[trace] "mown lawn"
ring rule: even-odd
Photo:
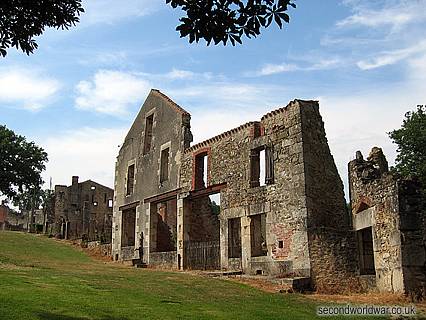
[[[293,294],[276,294],[266,293],[245,285],[223,280],[200,277],[182,273],[162,272],[143,269],[135,269],[116,264],[94,260],[83,253],[67,245],[45,237],[21,233],[7,232],[0,232],[0,319],[61,319],[66,320],[99,319],[111,320],[116,319],[308,319],[315,318],[316,308],[315,304],[302,296]]]

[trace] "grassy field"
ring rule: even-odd
[[[315,304],[302,296],[293,294],[276,294],[266,293],[245,285],[224,280],[207,278],[181,273],[164,272],[126,267],[119,264],[107,263],[95,260],[70,246],[42,236],[9,232],[0,232],[0,319],[61,319],[65,320],[98,319],[112,320],[117,319],[308,319],[315,318]]]

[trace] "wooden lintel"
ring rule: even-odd
[[[140,201],[136,201],[131,203],[130,203],[119,207],[119,210],[122,211],[135,208],[136,207],[140,204]]]
[[[191,198],[196,198],[204,196],[206,196],[220,192],[222,189],[226,188],[227,184],[228,183],[221,183],[223,184],[218,184],[210,186],[206,188],[200,190],[194,191],[191,192],[190,195]]]
[[[181,189],[180,188],[178,189],[172,190],[172,191],[157,195],[144,199],[144,203],[158,202],[163,201],[170,200],[174,198],[176,198],[177,195]]]

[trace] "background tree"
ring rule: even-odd
[[[395,144],[396,143],[398,147],[397,150],[398,154],[396,158],[396,164],[394,169],[400,174],[405,177],[416,175],[420,180],[422,182],[423,188],[426,192],[426,106],[418,105],[416,111],[411,111],[406,113],[401,128],[392,131],[388,134]]]
[[[45,164],[47,161],[47,153],[33,142],[29,142],[22,136],[15,134],[12,130],[0,125],[0,193],[15,201],[19,201],[19,194],[21,194],[35,190],[39,190],[42,183],[41,173],[45,168]]]
[[[274,21],[281,29],[284,23],[289,23],[290,17],[286,12],[289,6],[295,8],[296,6],[292,0],[247,0],[243,1],[237,0],[165,0],[174,8],[181,8],[187,15],[179,19],[181,24],[175,29],[180,32],[181,37],[189,37],[189,43],[196,42],[203,38],[208,45],[212,42],[217,45],[221,42],[226,46],[228,39],[234,46],[236,42],[241,43],[244,36],[248,38],[255,37],[261,34],[261,29],[269,27]]]
[[[78,23],[80,14],[84,11],[81,4],[82,0],[0,0],[0,56],[6,56],[8,47],[19,48],[28,55],[34,51],[38,46],[34,38],[42,34],[47,26],[59,29],[68,29]]]

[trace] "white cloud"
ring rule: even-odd
[[[276,64],[270,63],[266,64],[259,70],[255,72],[246,72],[245,75],[249,77],[256,76],[266,76],[270,75],[283,73],[287,72],[302,71],[309,71],[326,70],[334,68],[343,65],[344,61],[338,57],[324,58],[317,55],[302,57],[292,57],[290,60],[298,61],[298,64],[288,63]]]
[[[262,75],[261,76],[276,74],[285,72],[294,71],[298,69],[297,65],[284,63],[282,64],[267,64],[262,67],[259,72],[255,73],[258,75]]]
[[[189,71],[185,70],[182,70],[174,68],[170,72],[166,74],[166,77],[172,80],[179,79],[179,80],[186,79],[190,79],[194,77],[195,76],[194,72]]]
[[[338,27],[360,26],[365,27],[391,27],[393,31],[399,30],[409,24],[417,22],[422,20],[426,17],[424,0],[412,1],[408,2],[408,1],[401,0],[399,1],[388,1],[385,5],[378,9],[374,9],[369,6],[375,2],[367,1],[361,1],[345,3],[353,7],[354,14],[336,23]]]
[[[124,1],[104,0],[85,0],[83,5],[85,12],[81,17],[81,24],[82,26],[100,23],[111,24],[123,19],[130,18],[139,17],[151,14],[157,10],[159,6],[165,4],[155,0],[128,0]]]
[[[117,116],[124,116],[128,114],[128,108],[137,104],[141,101],[141,97],[146,96],[152,85],[146,80],[141,78],[135,74],[108,70],[99,70],[94,76],[91,81],[80,81],[76,87],[78,96],[75,100],[75,104],[77,108]]]
[[[122,143],[128,128],[93,128],[86,127],[60,133],[52,137],[35,139],[40,141],[37,143],[42,146],[48,154],[49,160],[46,170],[43,175],[44,180],[48,183],[51,176],[54,184],[60,184],[69,185],[71,182],[71,176],[76,175],[80,177],[80,181],[91,179],[112,188],[114,179],[114,168],[115,160],[119,150],[118,146]]]
[[[60,83],[55,79],[44,74],[37,70],[18,68],[10,68],[8,69],[0,69],[0,102],[4,103],[8,103],[18,107],[33,111],[37,111],[48,106],[50,101],[58,91],[60,87]]]
[[[421,41],[421,42],[407,48],[390,51],[381,52],[376,57],[366,60],[362,60],[357,63],[358,67],[363,70],[368,70],[377,68],[388,65],[391,65],[408,58],[418,53],[426,52],[426,41]]]

